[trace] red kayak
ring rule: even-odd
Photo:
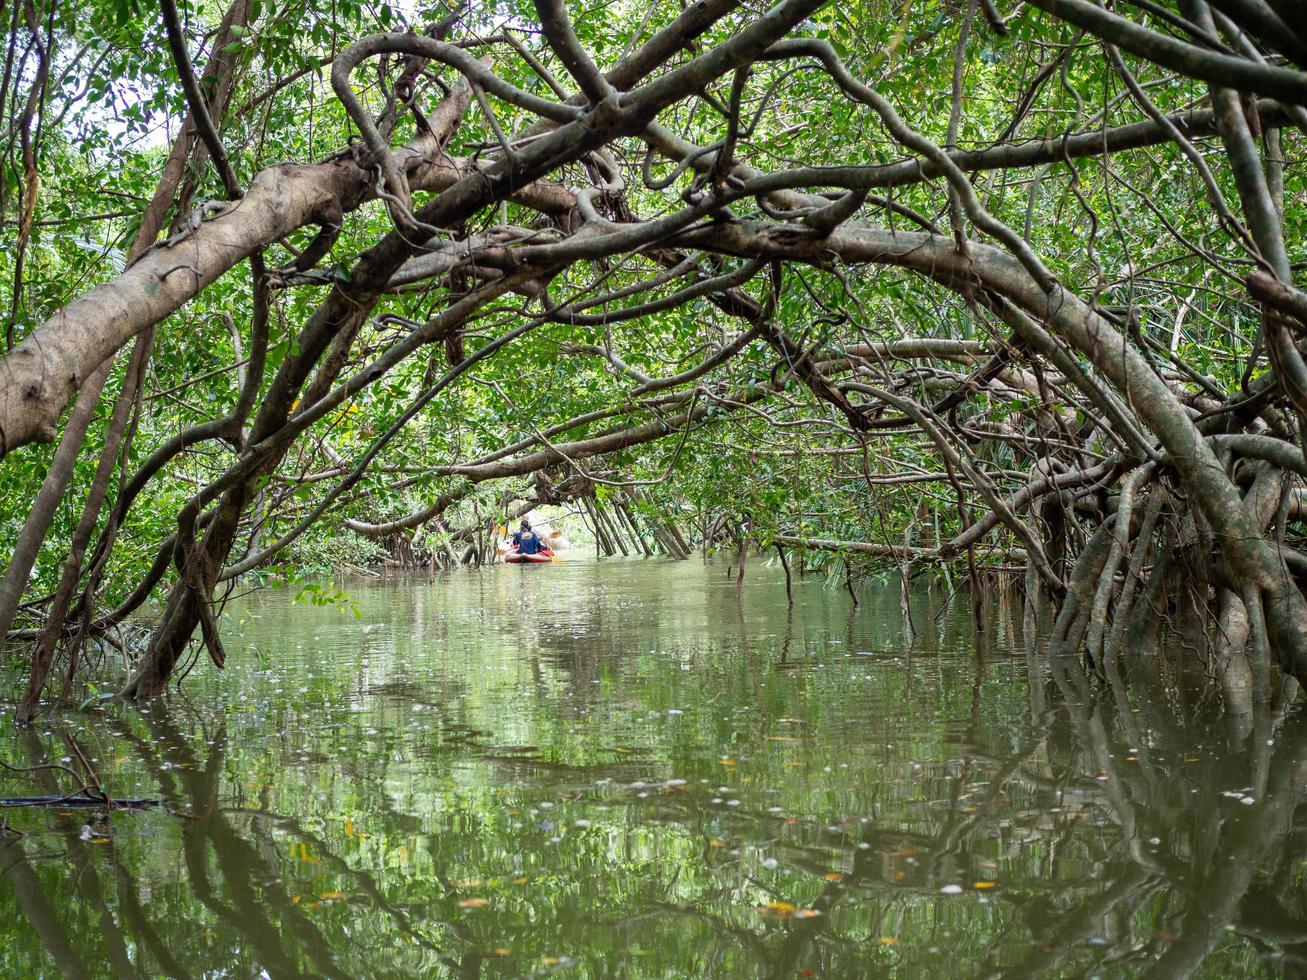
[[[509,564],[537,564],[550,563],[552,560],[552,552],[547,550],[533,554],[522,554],[516,550],[511,550],[504,556],[504,561]]]

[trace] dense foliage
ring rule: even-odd
[[[1303,258],[1307,40],[1289,2],[1145,5],[1112,13],[1081,0],[1021,4],[784,1],[774,8],[712,0],[693,7],[504,2],[455,10],[319,1],[185,6],[31,1],[7,7],[0,273],[10,299],[0,393],[0,546],[9,560],[0,613],[30,673],[24,713],[33,711],[52,672],[74,678],[80,651],[120,646],[134,669],[126,694],[155,695],[193,640],[224,657],[211,609],[236,579],[326,562],[361,565],[385,559],[481,560],[491,531],[531,502],[576,505],[603,538],[618,524],[666,554],[740,541],[914,567],[962,560],[977,591],[989,566],[1025,571],[1028,594],[1052,597],[1063,611],[1054,638],[1111,666],[1131,624],[1148,636],[1164,612],[1221,624],[1213,656],[1230,690],[1264,691],[1271,653],[1294,675],[1307,672],[1300,531],[1307,297],[1293,283]]]

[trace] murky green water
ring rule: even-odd
[[[1027,658],[1014,606],[992,605],[988,635],[976,637],[967,610],[938,588],[913,594],[914,643],[906,642],[897,591],[867,587],[855,612],[845,593],[798,581],[790,614],[778,570],[750,567],[742,607],[719,568],[665,563],[579,561],[541,568],[500,567],[438,580],[347,584],[358,613],[292,603],[289,592],[263,591],[228,610],[228,670],[201,665],[162,712],[123,707],[62,716],[25,735],[5,725],[0,750],[11,764],[85,753],[116,797],[166,796],[166,808],[116,813],[106,823],[85,812],[4,810],[14,829],[0,844],[0,970],[7,976],[349,977],[408,976],[745,977],[1242,975],[1291,973],[1307,951],[1307,839],[1298,806],[1307,787],[1307,728],[1295,717],[1236,741],[1196,703],[1137,690],[1113,695]],[[34,783],[7,776],[4,793],[33,793]]]

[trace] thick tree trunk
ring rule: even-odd
[[[150,252],[116,279],[88,291],[42,324],[0,361],[0,457],[27,442],[54,440],[61,410],[101,363],[136,334],[169,315],[247,257],[309,224],[337,227],[342,217],[373,197],[377,179],[362,154],[350,152],[322,164],[273,166],[255,176],[243,199]],[[784,0],[779,8],[715,50],[691,72],[662,78],[618,114],[561,125],[552,123],[514,159],[485,164],[453,158],[443,152],[442,119],[428,119],[432,129],[393,155],[410,189],[444,192],[420,219],[426,225],[451,228],[486,204],[509,197],[549,214],[564,214],[574,206],[574,195],[532,185],[557,165],[577,160],[623,131],[641,131],[658,112],[734,66],[745,64],[819,4],[818,0]],[[715,0],[694,5],[608,73],[613,85],[630,89],[738,4],[735,0]],[[395,45],[416,41],[410,35],[385,35]]]
[[[55,509],[65,493],[100,395],[112,369],[113,358],[111,351],[82,386],[58,447],[0,585],[0,639],[7,635],[40,546],[45,538]],[[195,123],[188,115],[170,153],[151,199],[142,216],[126,258],[126,269],[132,269],[158,237],[183,177],[186,163],[196,145]],[[248,15],[248,0],[236,0],[227,11],[218,32],[215,48],[220,53],[206,65],[205,81],[217,86],[214,106],[215,116],[220,116],[230,92],[235,64],[234,53],[223,54],[220,47],[230,39],[232,25],[245,26]],[[106,432],[106,445],[120,441],[125,418]],[[12,379],[0,388],[0,402],[11,392]],[[152,340],[135,348],[147,359]],[[92,527],[103,499],[103,492],[90,517]],[[0,441],[0,457],[10,446]],[[71,570],[74,576],[80,572],[80,556],[77,568]],[[144,359],[137,367],[138,376],[144,368]]]
[[[69,604],[77,588],[84,556],[110,485],[128,416],[136,399],[150,351],[152,336],[142,338],[132,355],[121,391],[108,424],[104,446],[63,566],[61,578],[41,635],[32,654],[28,685],[18,715],[19,722],[30,722],[34,717],[44,685],[52,664],[56,646],[63,634]],[[69,678],[75,668],[70,664]]]
[[[49,468],[36,495],[0,583],[0,639],[7,636],[35,563],[36,557],[74,471],[78,456],[112,367],[112,358],[108,358],[90,376],[80,390]]]

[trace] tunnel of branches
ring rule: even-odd
[[[154,698],[201,656],[223,664],[220,607],[236,588],[284,575],[306,553],[449,566],[485,561],[495,526],[544,503],[569,507],[590,525],[601,553],[728,555],[742,576],[747,553],[855,574],[946,575],[976,600],[993,588],[1019,588],[1031,617],[1047,616],[1050,657],[1079,657],[1107,677],[1160,650],[1197,666],[1232,707],[1264,701],[1307,676],[1307,292],[1300,288],[1307,203],[1307,17],[1296,0],[1186,0],[1100,6],[1087,0],[980,0],[594,5],[547,0],[466,8],[234,3],[228,7],[28,2],[11,4],[3,85],[6,344],[0,375],[4,555],[0,623],[20,666],[20,718],[115,670],[124,698]]]

